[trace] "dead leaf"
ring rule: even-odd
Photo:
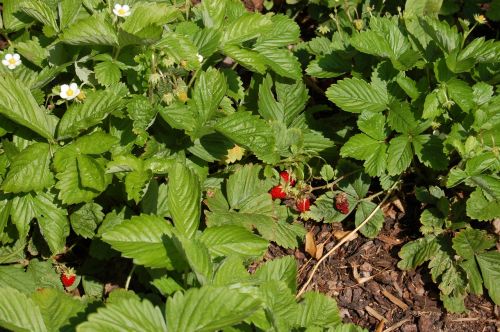
[[[313,257],[317,256],[316,255],[316,251],[317,251],[316,245],[314,241],[314,236],[312,232],[310,231],[306,234],[305,241],[305,251],[311,255]]]
[[[316,249],[316,253],[315,257],[318,261],[323,255],[324,247],[324,243],[320,243],[317,247]]]

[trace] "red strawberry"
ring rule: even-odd
[[[338,211],[343,214],[348,214],[349,212],[349,203],[347,199],[347,196],[343,193],[339,193],[335,198],[335,209]]]
[[[272,188],[270,192],[272,197],[272,199],[282,199],[286,198],[287,195],[286,194],[283,190],[282,186],[281,185],[277,185]]]
[[[310,208],[310,202],[309,198],[301,198],[296,201],[296,206],[299,211],[302,212],[308,211]]]
[[[71,287],[74,283],[76,279],[76,275],[73,271],[72,269],[68,269],[68,270],[62,273],[61,276],[61,280],[63,284],[66,288]]]
[[[286,183],[290,183],[291,187],[292,185],[293,187],[296,182],[296,180],[292,178],[289,172],[287,171],[282,171],[281,173],[280,171],[280,176],[285,182]]]

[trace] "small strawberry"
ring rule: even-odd
[[[305,212],[309,210],[310,208],[310,202],[309,198],[301,198],[296,201],[296,208],[301,212]]]
[[[345,194],[343,193],[339,193],[335,198],[335,209],[341,213],[344,214],[348,214],[349,212],[349,203]]]
[[[280,177],[286,182],[284,183],[288,183],[292,186],[294,186],[296,182],[296,181],[291,175],[288,171],[284,171],[280,172]]]
[[[281,185],[276,185],[278,186],[274,186],[270,191],[273,200],[274,199],[282,199],[286,198],[287,194],[283,191],[283,189]]]
[[[64,286],[67,288],[71,287],[74,283],[76,279],[76,275],[73,269],[71,268],[69,268],[61,274],[61,280]]]

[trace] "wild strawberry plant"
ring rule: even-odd
[[[498,41],[470,37],[473,27],[461,20],[460,29],[434,17],[440,6],[420,7],[408,0],[406,13],[387,17],[363,6],[360,17],[352,21],[357,1],[329,17],[336,24],[311,41],[302,41],[300,28],[288,15],[251,13],[237,0],[205,0],[196,5],[166,1],[41,0],[3,1],[2,34],[8,45],[1,55],[0,115],[0,326],[12,330],[49,331],[69,328],[81,331],[109,330],[196,331],[261,329],[286,331],[307,329],[362,330],[342,323],[335,300],[315,292],[307,292],[297,301],[297,267],[293,256],[261,262],[271,241],[285,248],[298,248],[306,232],[299,218],[333,223],[352,219],[357,226],[373,213],[373,218],[360,230],[364,236],[375,237],[385,221],[375,202],[376,192],[413,179],[419,183],[414,192],[426,207],[421,217],[423,237],[402,247],[400,267],[409,270],[427,261],[448,309],[460,312],[466,292],[482,293],[484,285],[492,299],[498,304],[499,252],[492,250],[494,239],[481,223],[499,217],[498,104]],[[326,84],[327,103],[318,84]],[[254,261],[259,263],[254,273],[247,272]]]

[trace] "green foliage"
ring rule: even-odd
[[[335,299],[309,291],[297,300],[297,262],[290,256],[262,262],[270,243],[289,249],[301,247],[306,231],[301,221],[362,223],[370,216],[360,233],[374,239],[385,224],[378,202],[388,188],[409,189],[424,205],[420,218],[422,236],[402,246],[398,268],[408,270],[427,263],[444,305],[451,312],[465,311],[464,300],[468,293],[487,295],[499,305],[499,255],[493,248],[497,239],[484,230],[490,221],[500,217],[500,158],[499,41],[479,34],[480,16],[469,17],[469,21],[445,19],[451,4],[439,0],[407,1],[403,12],[383,12],[355,1],[344,5],[320,3],[287,4],[277,13],[248,12],[239,0],[205,0],[198,4],[182,6],[168,1],[129,1],[130,16],[114,14],[114,3],[97,0],[4,1],[0,29],[8,44],[1,55],[18,53],[23,61],[13,67],[0,65],[0,328],[17,331],[98,330],[204,331],[223,330],[307,330],[362,331],[353,325],[343,325]],[[311,40],[294,18],[304,16],[296,10],[306,10],[320,25]],[[74,285],[64,286],[61,274],[76,274]],[[309,200],[311,207],[304,212],[296,206],[299,200]],[[103,300],[106,284],[120,287]],[[79,89],[63,90],[63,85],[75,83]],[[248,266],[258,266],[252,275]],[[495,20],[491,10],[485,16]]]

